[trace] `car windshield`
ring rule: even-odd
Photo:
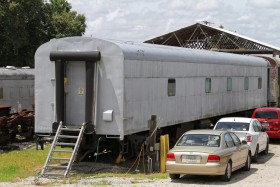
[[[248,131],[249,129],[249,123],[239,122],[218,122],[215,128],[215,130],[224,130],[239,131]]]
[[[255,115],[255,118],[259,118],[272,119],[278,119],[278,117],[277,112],[271,111],[257,111]]]
[[[204,134],[187,134],[183,136],[182,136],[179,141],[178,140],[177,146],[204,146],[215,147],[219,147],[220,145],[220,136],[216,135]]]

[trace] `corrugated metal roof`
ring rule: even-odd
[[[159,36],[149,40],[145,41],[145,43],[150,43],[163,45],[176,46],[190,48],[211,50],[227,52],[249,54],[280,54],[280,48],[257,40],[232,32],[222,28],[219,28],[204,24],[196,23],[196,24]]]

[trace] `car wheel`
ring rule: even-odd
[[[232,173],[232,167],[231,162],[228,162],[226,167],[225,174],[221,176],[223,177],[221,177],[223,181],[230,181]]]
[[[172,179],[179,179],[180,178],[180,174],[169,174],[169,177]]]
[[[250,170],[251,162],[251,156],[250,152],[247,156],[247,158],[244,168],[243,166],[243,170],[248,171]]]
[[[265,149],[263,153],[265,154],[263,155],[267,155],[268,153],[269,147],[269,143],[268,141]]]
[[[259,146],[257,145],[255,153],[252,159],[252,161],[257,162],[258,162],[259,152]]]

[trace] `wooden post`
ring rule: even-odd
[[[149,155],[152,160],[152,167],[151,171],[155,171],[156,165],[156,155],[155,148],[156,140],[156,136],[157,122],[156,115],[152,115],[151,118],[150,122],[150,126],[149,137],[150,135],[149,144]]]
[[[163,173],[166,171],[165,163],[166,161],[166,156],[169,150],[169,135],[167,134],[168,135],[164,135],[160,137],[160,172]]]
[[[154,148],[156,141],[156,122],[157,124],[156,119],[156,115],[152,115],[151,118],[150,127],[149,136],[150,134],[149,147],[150,145],[149,150],[150,152],[154,152]]]

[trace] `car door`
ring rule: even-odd
[[[237,161],[238,165],[244,164],[245,163],[247,159],[248,149],[244,146],[242,146],[242,144],[238,136],[232,132],[230,132],[230,134],[231,136],[234,141],[234,143],[237,149],[238,155],[237,159],[238,159]]]
[[[253,121],[252,122],[252,129],[251,127],[250,132],[252,136],[252,140],[251,144],[253,144],[252,148],[253,146],[256,150],[257,145],[259,145],[259,151],[262,145],[261,144],[260,138],[261,140],[260,135],[260,131],[257,125],[255,120]]]
[[[259,134],[259,150],[261,151],[265,150],[268,139],[267,141],[267,133],[262,131],[262,127],[260,123],[260,121],[259,123],[256,119],[255,124],[258,130]]]
[[[258,126],[256,121],[254,121],[253,124],[254,134],[253,132],[254,137],[253,137],[254,139],[253,140],[258,143],[255,144],[259,145],[259,153],[263,148],[263,142],[261,134],[261,131]]]
[[[239,165],[238,161],[239,163],[239,152],[237,148],[234,143],[234,141],[230,135],[229,133],[225,133],[224,138],[228,151],[229,152],[231,153],[232,167],[233,168],[237,167]]]

